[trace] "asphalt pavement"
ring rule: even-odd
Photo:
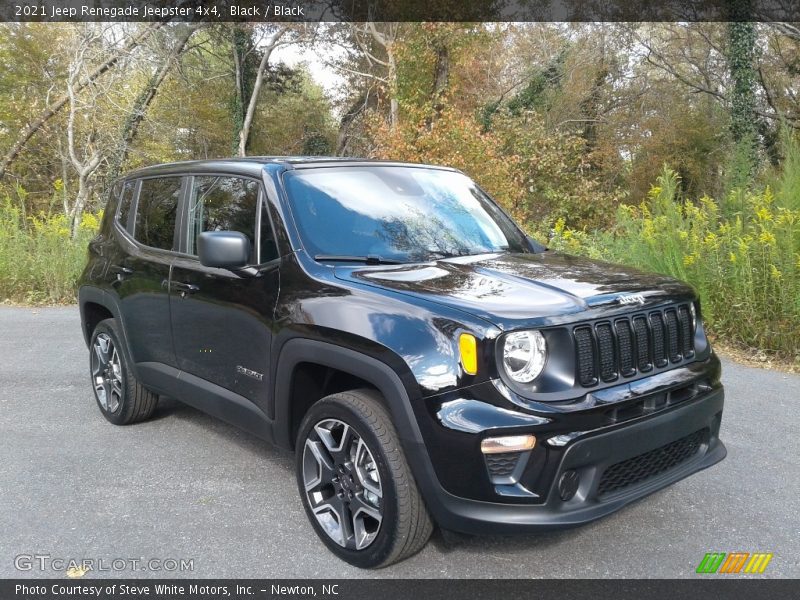
[[[64,577],[69,560],[93,559],[100,570],[86,576],[145,577],[347,578],[352,577],[451,578],[474,577],[540,578],[545,577],[696,577],[695,570],[706,552],[770,552],[775,554],[763,577],[800,577],[800,376],[751,368],[723,359],[726,400],[721,436],[729,451],[726,460],[599,521],[577,529],[532,536],[472,538],[450,545],[437,534],[419,555],[380,571],[360,571],[334,558],[317,539],[303,511],[295,485],[292,456],[176,401],[163,399],[151,421],[126,428],[108,424],[95,405],[88,375],[88,352],[82,340],[77,307],[31,309],[0,307],[0,577]]]

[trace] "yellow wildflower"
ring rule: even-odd
[[[759,241],[768,246],[774,245],[776,242],[776,238],[771,232],[764,230],[759,236]]]

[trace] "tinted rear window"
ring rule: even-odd
[[[125,183],[121,193],[119,210],[117,215],[117,219],[123,228],[127,228],[128,223],[128,219],[130,212],[135,189],[135,181],[129,181]]]
[[[166,177],[164,178],[142,179],[135,222],[134,237],[142,244],[156,248],[172,250],[174,243],[174,234],[178,202],[182,181],[180,177]]]

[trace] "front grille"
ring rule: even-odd
[[[615,464],[607,468],[603,474],[598,486],[597,495],[602,496],[638,483],[667,471],[673,468],[696,455],[708,433],[708,429],[704,428],[680,439],[650,451]]]
[[[487,468],[492,477],[506,477],[511,475],[514,471],[520,456],[520,452],[510,452],[506,453],[487,454],[485,457]]]
[[[692,321],[689,306],[685,305],[603,321],[592,324],[583,324],[574,328],[573,333],[576,349],[576,379],[581,386],[590,387],[600,382],[610,382],[622,377],[627,378],[650,371],[654,368],[663,368],[672,363],[679,363],[694,356],[694,342]]]

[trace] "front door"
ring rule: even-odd
[[[184,212],[187,217],[182,228],[182,254],[174,260],[170,288],[170,303],[173,337],[179,369],[243,396],[265,409],[267,400],[272,319],[279,289],[279,269],[273,237],[260,183],[256,180],[229,175],[196,175],[190,179]],[[223,269],[211,268],[201,265],[196,255],[196,237],[203,231],[238,231],[248,236],[252,246],[251,261],[260,275],[242,275]]]

